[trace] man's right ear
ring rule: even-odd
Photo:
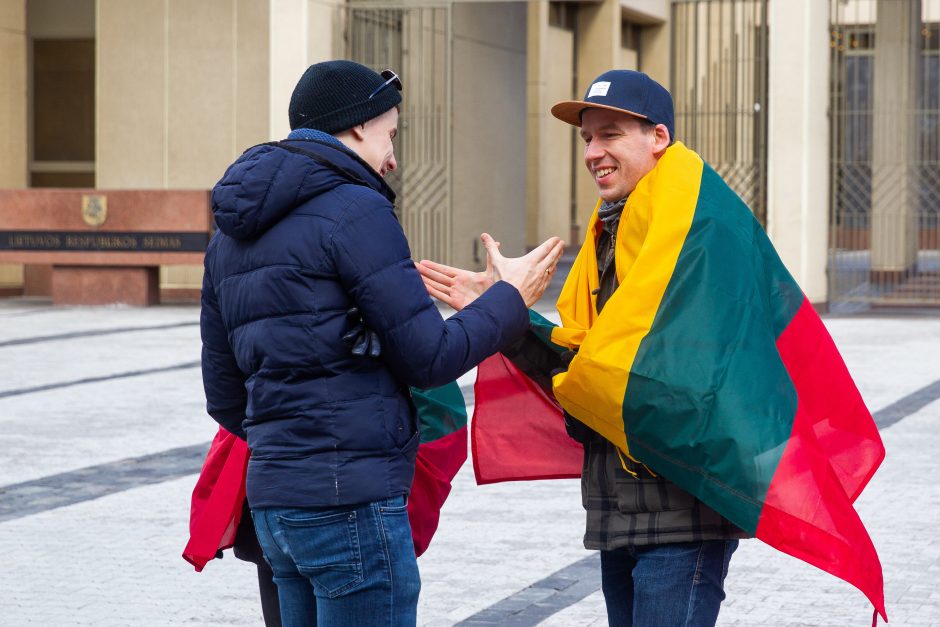
[[[354,126],[350,130],[354,136],[357,140],[362,141],[365,137],[365,123]]]
[[[664,124],[657,124],[654,130],[655,139],[654,140],[654,153],[661,154],[672,144],[668,129]]]

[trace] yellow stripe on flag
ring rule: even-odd
[[[554,343],[576,350],[583,342],[587,332],[593,325],[597,317],[596,304],[596,291],[599,286],[599,279],[596,260],[596,244],[598,225],[598,210],[602,204],[599,200],[589,221],[584,242],[572,266],[556,305],[559,312],[562,325],[553,328],[551,338]]]
[[[554,396],[569,413],[629,454],[624,428],[622,406],[631,369],[641,342],[648,335],[694,217],[704,163],[698,155],[678,142],[666,150],[653,170],[640,181],[625,205],[617,233],[615,260],[619,286],[600,314],[596,313],[596,298],[592,293],[598,286],[596,243],[597,207],[590,222],[585,242],[567,279],[557,304],[563,326],[553,330],[552,341],[573,348],[580,347],[567,372],[554,376]]]

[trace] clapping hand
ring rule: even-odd
[[[564,242],[556,237],[550,238],[524,256],[516,258],[505,258],[499,251],[500,244],[485,232],[480,238],[487,252],[487,268],[481,272],[473,272],[426,260],[416,264],[429,294],[457,310],[461,310],[478,297],[497,281],[503,280],[513,285],[519,292],[527,307],[535,303],[542,295],[550,282],[558,261],[564,249]]]

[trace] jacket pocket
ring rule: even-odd
[[[409,390],[405,389],[398,398],[395,406],[387,415],[386,422],[390,438],[394,449],[399,451],[406,450],[419,432],[417,420],[417,410],[411,398]]]
[[[348,592],[364,580],[356,511],[323,514],[313,513],[309,515],[281,515],[277,518],[283,529],[291,555],[299,571],[311,580],[316,588],[330,598],[335,598]]]

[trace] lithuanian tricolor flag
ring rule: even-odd
[[[554,398],[571,414],[634,458],[688,491],[740,527],[774,547],[844,579],[861,590],[885,619],[882,572],[876,550],[852,505],[885,456],[875,424],[821,320],[785,268],[758,222],[740,199],[698,155],[677,142],[628,197],[618,229],[615,264],[620,286],[598,316],[594,296],[598,283],[595,242],[600,225],[595,212],[583,245],[557,303],[563,325],[550,332],[553,344],[579,350],[566,373],[554,376]],[[485,434],[487,422],[507,419],[492,400],[507,383],[496,376],[480,390],[474,419]],[[514,462],[519,473],[525,474],[527,449],[521,449]],[[473,443],[474,451],[496,452],[488,442]],[[492,359],[480,372],[485,379],[500,362]],[[502,467],[512,466],[505,448],[499,454]],[[484,458],[473,463],[492,469],[491,460]],[[500,480],[499,473],[488,472],[488,482]],[[508,479],[519,478],[510,470],[501,473]],[[557,417],[541,418],[560,425]]]
[[[467,415],[463,396],[457,384],[453,383],[429,390],[411,388],[412,399],[416,407],[421,439],[417,453],[415,475],[408,501],[408,512],[416,555],[420,556],[427,548],[438,526],[441,508],[450,491],[452,481],[467,457]],[[250,452],[245,441],[220,427],[212,443],[192,494],[190,518],[190,537],[182,555],[199,572],[222,550],[232,547],[243,510],[242,506],[245,499],[245,482]]]
[[[468,439],[467,432],[467,412],[462,392],[457,384],[453,383],[429,390],[411,388],[413,402],[416,406],[421,437],[416,459],[415,475],[408,501],[408,512],[416,555],[420,556],[426,551],[439,524],[441,510],[451,488],[452,481],[467,458]]]

